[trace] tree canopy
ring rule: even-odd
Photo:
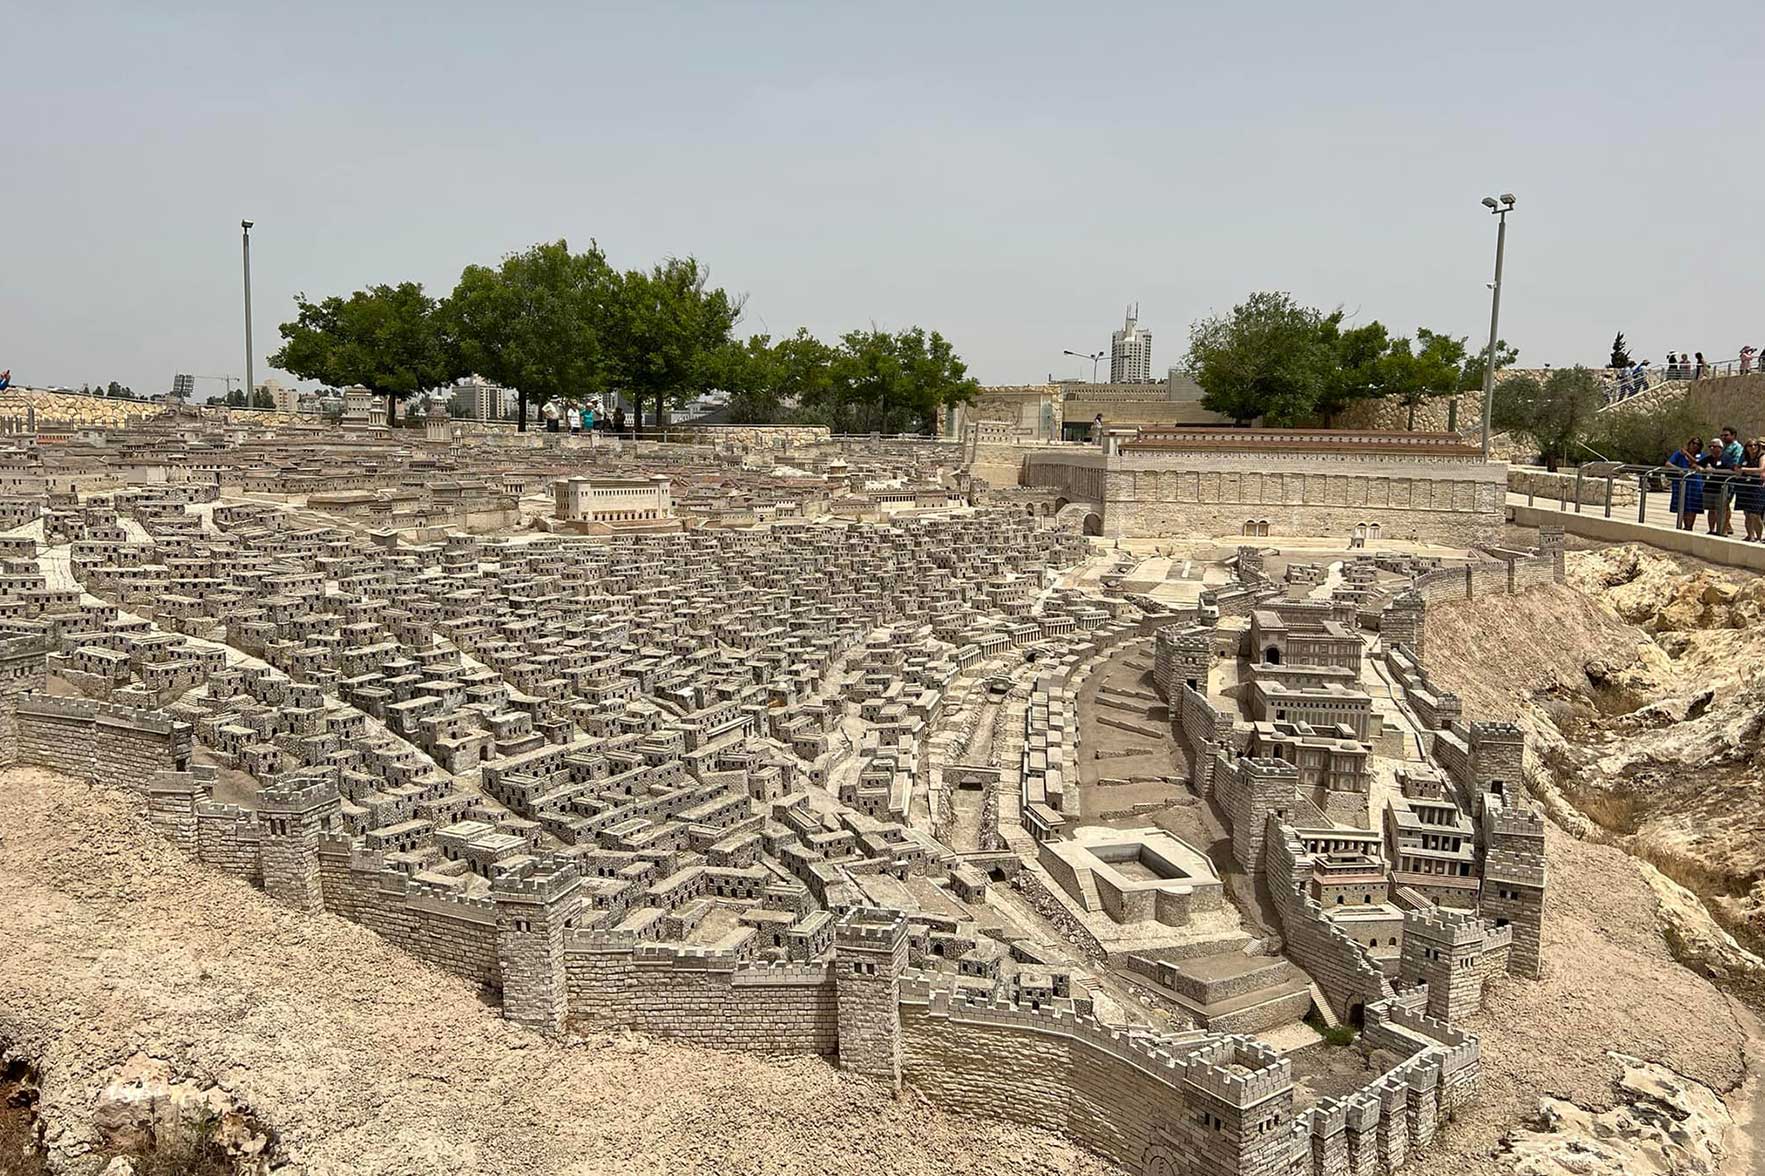
[[[580,253],[560,239],[508,255],[497,266],[467,265],[450,296],[437,302],[415,282],[376,286],[315,302],[299,295],[296,317],[279,328],[284,341],[269,362],[299,377],[337,386],[359,384],[388,397],[390,411],[397,401],[472,373],[516,391],[518,427],[526,429],[529,405],[555,399],[576,402],[622,394],[635,406],[639,428],[646,410],[659,422],[668,410],[717,391],[729,393],[731,418],[755,422],[810,418],[840,427],[882,430],[930,428],[943,405],[971,400],[978,388],[947,338],[922,328],[852,331],[831,347],[803,329],[775,341],[767,335],[736,338],[746,298],[710,284],[708,268],[694,257],[670,258],[646,269],[614,270],[596,242]]]
[[[1548,468],[1554,470],[1588,434],[1604,401],[1604,389],[1593,373],[1583,366],[1554,370],[1542,381],[1531,375],[1516,375],[1495,385],[1491,418],[1492,427],[1526,437],[1536,445]]]
[[[671,258],[647,271],[633,270],[620,275],[608,318],[608,362],[614,384],[632,400],[640,428],[645,402],[652,403],[659,423],[664,407],[686,403],[717,387],[717,376],[728,369],[733,328],[740,317],[744,299],[708,285],[709,271],[695,258]]]
[[[497,268],[468,265],[440,314],[455,346],[460,374],[472,372],[516,391],[518,428],[526,429],[529,401],[602,395],[608,389],[609,365],[608,327],[618,289],[617,276],[594,241],[584,253],[572,253],[563,239],[508,255]]]
[[[296,298],[297,318],[279,325],[284,345],[268,359],[272,365],[302,378],[318,380],[333,386],[359,385],[387,398],[389,423],[396,419],[396,403],[417,393],[444,384],[461,372],[435,300],[424,292],[420,283],[404,282],[395,285],[380,284],[344,297],[334,295],[314,304],[303,293]]]
[[[1276,427],[1297,425],[1316,418],[1328,428],[1339,414],[1357,401],[1390,398],[1407,407],[1407,427],[1414,429],[1416,409],[1431,399],[1481,386],[1483,352],[1469,353],[1466,340],[1419,327],[1413,337],[1396,336],[1378,320],[1349,326],[1344,311],[1325,312],[1298,304],[1288,293],[1258,291],[1227,313],[1202,319],[1193,325],[1184,370],[1203,388],[1202,406],[1244,425],[1257,419]],[[1502,342],[1497,353],[1498,367],[1511,363],[1516,354]]]
[[[1325,327],[1325,317],[1313,308],[1299,306],[1288,293],[1258,291],[1225,315],[1208,317],[1191,325],[1190,348],[1183,367],[1203,390],[1202,406],[1245,425],[1258,418],[1274,425],[1295,425],[1313,413],[1339,366]]]

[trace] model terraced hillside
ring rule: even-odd
[[[8,428],[0,541],[0,822],[10,911],[27,944],[0,973],[0,1040],[14,1061],[16,1132],[56,1171],[93,1171],[182,1145],[233,1169],[567,1171],[593,1109],[589,1072],[618,1083],[610,1049],[644,1060],[634,1118],[606,1128],[607,1170],[765,1170],[773,1149],[819,1170],[1121,1170],[1153,1176],[1314,1176],[1401,1170],[1542,1171],[1596,1139],[1651,1155],[1647,1114],[1620,1130],[1594,1120],[1612,1107],[1714,1098],[1742,1083],[1739,1020],[1680,1036],[1697,1057],[1651,1049],[1664,1007],[1624,1020],[1593,973],[1601,902],[1638,904],[1633,987],[1695,980],[1672,961],[1629,859],[1583,860],[1533,799],[1526,727],[1441,680],[1434,647],[1466,606],[1498,610],[1571,589],[1561,531],[1502,534],[1489,467],[1429,434],[1339,434],[1327,443],[1336,488],[1286,490],[1221,468],[1223,447],[1158,434],[1027,452],[1014,487],[976,476],[971,442],[836,440],[814,430],[735,429],[668,444],[457,426],[434,414],[422,429],[238,423],[185,413],[42,436],[33,417]],[[472,1093],[444,1129],[431,1089],[473,1084],[475,1071],[550,1142],[514,1165],[508,1128]],[[1717,1124],[1688,1143],[1713,1172],[1745,1145],[1701,1102],[1675,1121]],[[729,1113],[664,1126],[666,1090]],[[1606,1036],[1574,1024],[1575,993],[1597,984]],[[1564,1098],[1554,1131],[1522,1128],[1544,1094]],[[1681,1007],[1738,1019],[1701,979]],[[1086,537],[1123,521],[1165,543]],[[340,1039],[370,1038],[348,1080]],[[644,1114],[669,1138],[644,1157]]]

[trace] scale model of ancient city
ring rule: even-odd
[[[165,876],[204,898],[184,922],[255,918],[276,968],[299,968],[304,942],[348,933],[355,953],[394,952],[380,995],[414,984],[500,1019],[497,1050],[553,1059],[548,1076],[615,1045],[680,1076],[746,1054],[856,1101],[1061,1143],[1066,1164],[1154,1176],[1316,1176],[1451,1171],[1585,1172],[1537,1104],[1559,1096],[1556,1126],[1591,1141],[1641,1133],[1700,1173],[1717,1148],[1678,1114],[1644,1114],[1682,1094],[1615,1013],[1604,1027],[1629,1079],[1588,1109],[1543,1077],[1515,1078],[1524,1017],[1575,1024],[1606,952],[1557,923],[1562,854],[1594,854],[1540,804],[1528,729],[1437,680],[1436,643],[1467,607],[1500,615],[1557,592],[1630,508],[1629,490],[1489,459],[1473,427],[1267,429],[1208,424],[1172,385],[994,387],[940,415],[935,436],[846,436],[804,425],[552,430],[452,417],[438,398],[393,428],[379,398],[346,389],[341,416],[102,399],[14,389],[0,398],[0,756],[43,831],[90,811],[161,846],[127,889]],[[278,1106],[258,1071],[142,1035],[70,1075],[72,1039],[12,990],[5,1016],[13,1078],[30,1066],[52,1171],[97,1171],[110,1143],[198,1098],[244,1135],[231,1151],[239,1170],[327,1170],[296,1106]],[[1690,1024],[1757,958],[1701,923],[1728,963],[1675,971]],[[515,1171],[491,1154],[457,1152],[411,1171]],[[189,994],[251,946],[238,943],[176,981]],[[363,1039],[409,1033],[363,994]],[[326,1044],[295,1027],[280,1044],[292,1065]],[[1025,1152],[961,1169],[1041,1171]],[[28,860],[31,839],[12,826],[0,856]],[[581,1172],[645,1168],[584,1155]],[[1493,1098],[1505,1121],[1472,1125]],[[540,1098],[528,1130],[553,1130]]]

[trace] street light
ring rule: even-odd
[[[1093,366],[1093,376],[1092,383],[1097,383],[1097,364],[1104,357],[1105,353],[1101,351],[1094,353],[1082,353],[1071,350],[1063,350],[1063,354],[1092,362]]]
[[[1494,373],[1502,282],[1505,241],[1506,216],[1517,202],[1513,193],[1504,193],[1500,197],[1486,196],[1480,202],[1498,217],[1498,229],[1492,297],[1491,323],[1483,379],[1482,458],[1486,462],[1490,459],[1491,451],[1492,416]]]
[[[241,219],[242,231],[244,307],[245,327],[245,364],[246,398],[249,405],[255,393],[253,358],[249,229],[253,227],[254,222]]]

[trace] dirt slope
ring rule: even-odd
[[[43,1060],[43,1111],[56,1145],[79,1150],[96,1089],[137,1050],[170,1061],[184,1075],[216,1078],[280,1133],[288,1156],[311,1173],[786,1173],[1107,1172],[1107,1166],[1051,1134],[941,1113],[909,1097],[898,1100],[817,1060],[770,1061],[621,1036],[557,1043],[508,1025],[464,982],[418,964],[355,924],[283,909],[247,885],[200,869],[130,814],[121,796],[31,769],[0,773],[0,1034]]]
[[[1461,693],[1469,716],[1513,717],[1529,730],[1528,765],[1630,852],[1655,864],[1703,897],[1747,947],[1765,953],[1765,623],[1765,580],[1628,546],[1569,555],[1569,584],[1430,608],[1425,659],[1436,681]]]

